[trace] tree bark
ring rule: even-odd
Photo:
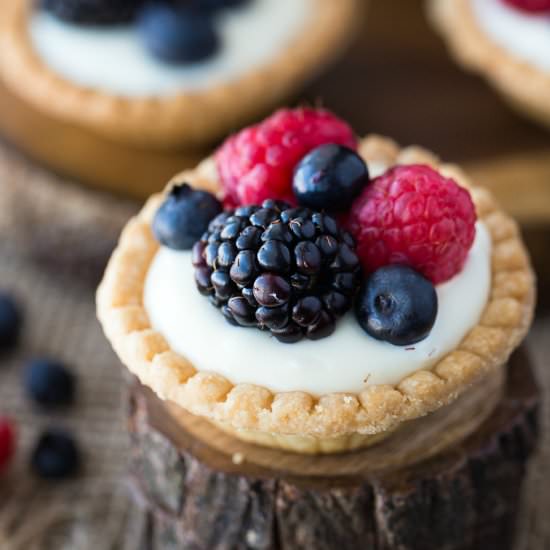
[[[136,494],[147,504],[149,521],[148,544],[152,550],[314,549],[411,550],[512,549],[514,527],[527,460],[534,449],[537,437],[538,390],[527,358],[522,351],[510,363],[508,380],[502,400],[486,421],[470,436],[453,444],[443,452],[423,462],[384,471],[372,471],[367,467],[360,473],[342,475],[333,467],[323,475],[297,474],[296,468],[280,467],[280,452],[265,449],[264,453],[273,453],[273,468],[267,468],[235,455],[229,456],[212,449],[208,443],[174,425],[164,405],[148,391],[136,385],[132,391],[129,424],[132,439],[131,472]],[[340,458],[358,460],[368,449]],[[292,461],[294,455],[285,452],[287,461]]]

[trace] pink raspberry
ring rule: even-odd
[[[15,432],[12,424],[8,419],[0,417],[0,474],[6,469],[15,451]]]
[[[291,190],[293,171],[298,162],[313,149],[325,143],[335,143],[355,149],[357,144],[352,129],[344,122],[328,111],[320,109],[299,108],[293,110],[285,109],[279,110],[260,124],[246,128],[237,134],[227,139],[216,154],[217,167],[226,196],[226,205],[237,205],[260,204],[266,199],[283,199],[293,204],[297,203]]]
[[[502,0],[507,4],[517,9],[521,10],[525,12],[535,13],[539,13],[550,12],[550,0]]]
[[[411,266],[436,284],[444,282],[460,272],[474,240],[476,216],[474,205],[468,191],[458,185],[451,179],[444,177],[430,167],[422,165],[396,166],[373,181],[353,204],[348,222],[350,230],[357,242],[357,252],[367,273],[385,265],[399,263]]]

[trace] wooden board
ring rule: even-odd
[[[443,452],[421,462],[378,471],[372,468],[367,456],[376,449],[336,455],[327,463],[318,457],[308,457],[263,449],[253,456],[249,444],[234,441],[229,451],[221,452],[213,433],[187,432],[151,393],[138,389],[133,393],[129,424],[132,441],[131,466],[136,494],[149,508],[150,527],[148,545],[153,550],[206,548],[216,550],[255,548],[284,550],[300,548],[362,550],[426,550],[511,549],[520,491],[526,463],[536,443],[538,393],[526,355],[518,354],[510,364],[509,379],[503,399],[487,420],[469,437],[457,441]],[[350,462],[363,464],[362,468],[350,470]],[[261,451],[263,458],[262,464],[255,462]],[[233,452],[240,446],[242,453]]]

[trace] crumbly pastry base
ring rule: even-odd
[[[499,209],[488,191],[473,185],[457,166],[439,163],[434,155],[418,147],[399,148],[393,141],[377,136],[369,136],[360,143],[360,152],[367,162],[380,162],[388,165],[414,163],[432,164],[470,190],[480,219],[484,222],[492,237],[492,285],[489,299],[479,323],[468,333],[459,346],[429,370],[420,370],[405,378],[396,385],[370,385],[359,393],[334,393],[316,397],[304,392],[274,393],[267,388],[246,384],[234,384],[219,374],[198,371],[186,358],[172,351],[163,336],[151,328],[143,303],[143,288],[149,267],[158,249],[150,227],[151,221],[163,198],[162,193],[152,196],[139,214],[128,223],[109,264],[97,294],[98,316],[107,337],[124,364],[163,399],[172,401],[192,413],[229,426],[232,430],[332,439],[353,434],[374,435],[394,430],[402,423],[428,414],[452,402],[471,386],[505,365],[511,353],[524,338],[532,320],[535,300],[534,275],[516,223]],[[195,186],[215,192],[219,191],[215,163],[208,158],[195,169],[176,176],[170,184],[185,181]]]
[[[330,62],[348,43],[359,20],[358,10],[363,10],[367,0],[314,0],[317,5],[307,29],[315,28],[316,32],[304,32],[284,48],[272,61],[252,70],[231,82],[198,92],[188,92],[165,97],[125,98],[78,86],[56,75],[39,57],[33,49],[27,30],[27,21],[34,4],[33,0],[11,0],[3,5],[0,15],[0,77],[11,90],[34,107],[68,122],[85,126],[111,139],[144,147],[161,148],[189,148],[202,146],[256,118],[296,91],[299,86],[317,72],[320,66]]]
[[[427,7],[429,17],[435,27],[445,39],[454,58],[467,69],[483,74],[509,101],[526,114],[545,124],[550,126],[550,103],[548,99],[550,92],[550,73],[545,72],[523,61],[492,41],[478,25],[469,0],[428,0]]]
[[[327,454],[360,449],[372,446],[381,442],[394,432],[388,431],[375,434],[361,434],[357,432],[331,437],[319,437],[308,435],[303,435],[272,433],[263,432],[256,430],[236,429],[227,424],[218,422],[214,425],[221,430],[243,441],[268,447],[286,450],[303,454]]]

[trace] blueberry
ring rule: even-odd
[[[21,329],[22,321],[21,311],[13,298],[9,295],[5,293],[0,293],[0,351],[9,350],[13,348],[17,344]]]
[[[370,335],[379,340],[383,340],[395,345],[402,346],[412,345],[426,338],[433,326],[436,318],[438,307],[438,301],[435,289],[431,282],[410,267],[398,265],[390,265],[381,268],[374,272],[365,282],[360,291],[356,304],[356,316],[361,327]]]
[[[215,12],[225,9],[231,9],[240,8],[250,3],[252,0],[191,0],[191,4],[194,8],[208,13]]]
[[[24,386],[29,397],[41,406],[48,407],[63,406],[71,404],[74,399],[75,389],[76,383],[74,375],[61,363],[50,359],[34,359],[28,363],[24,372]]]
[[[163,204],[159,208],[154,218],[152,226],[156,238],[163,245],[176,250],[187,250],[192,248],[208,228],[209,224],[222,210],[221,203],[211,194],[205,191],[195,190],[185,183],[173,187]]]
[[[199,10],[191,9],[184,6],[173,5],[168,2],[151,2],[141,12],[138,18],[138,27],[141,38],[147,49],[157,58],[167,63],[193,63],[202,61],[214,55],[219,50],[220,42],[215,29],[213,20]]]
[[[76,443],[72,436],[66,432],[58,429],[51,429],[46,431],[40,436],[32,454],[31,461],[31,466],[34,472],[40,477],[45,479],[58,480],[74,476],[79,470],[81,459],[80,452]]]
[[[300,205],[318,210],[337,211],[347,210],[369,181],[369,175],[367,167],[362,158],[352,150],[344,146],[333,144],[326,144],[318,147],[305,156],[296,167],[293,179],[293,191]]]

